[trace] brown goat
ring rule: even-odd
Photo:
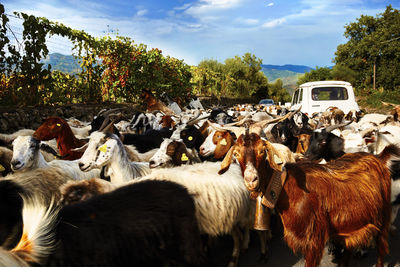
[[[393,115],[394,121],[399,121],[400,119],[399,120],[400,114],[400,105],[396,105],[393,109],[391,113]]]
[[[295,137],[299,138],[298,139],[298,142],[296,150],[296,153],[303,154],[303,156],[308,149],[310,143],[310,139],[311,135],[309,134],[301,134]]]
[[[156,98],[150,91],[144,90],[143,89],[142,97],[147,105],[147,111],[150,112],[158,110],[163,112],[168,115],[175,115],[174,111],[166,106],[166,105]]]
[[[33,134],[33,137],[39,140],[44,141],[50,140],[56,137],[57,146],[64,160],[73,160],[78,159],[82,156],[83,152],[74,151],[71,149],[79,148],[86,144],[87,141],[76,138],[67,122],[63,119],[59,117],[48,117],[44,122]]]
[[[345,250],[344,264],[348,263],[350,251],[356,248],[369,246],[375,237],[378,254],[377,267],[383,267],[383,258],[389,251],[387,239],[390,223],[391,206],[390,202],[391,186],[390,172],[386,166],[386,162],[392,154],[400,153],[394,146],[389,146],[377,157],[367,153],[358,153],[346,154],[340,158],[325,165],[306,162],[286,164],[286,179],[281,192],[277,198],[276,209],[280,216],[284,227],[284,239],[294,252],[301,252],[305,257],[305,265],[309,267],[319,265],[322,258],[324,247],[328,240],[342,244]],[[250,192],[260,192],[266,197],[266,188],[274,172],[285,171],[275,151],[269,142],[261,139],[258,135],[248,133],[239,137],[236,143],[230,150],[222,163],[220,173],[224,172],[229,168],[233,154],[239,162],[246,186]]]
[[[161,119],[160,123],[162,126],[162,128],[173,128],[176,124],[175,122],[170,115],[164,115]]]

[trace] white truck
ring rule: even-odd
[[[342,110],[345,114],[352,110],[360,111],[359,107],[355,99],[353,88],[350,83],[342,81],[318,81],[314,82],[308,82],[300,85],[293,94],[290,110],[297,110],[301,105],[301,112],[305,113],[310,116],[317,112],[322,112],[326,110],[330,107],[337,107]]]

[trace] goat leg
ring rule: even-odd
[[[236,267],[237,265],[240,253],[240,246],[242,238],[242,234],[240,230],[239,226],[234,226],[232,230],[232,236],[234,243],[233,251],[231,259],[228,265],[228,267]]]

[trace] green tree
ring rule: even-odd
[[[331,71],[332,70],[327,67],[319,67],[317,66],[315,70],[309,70],[311,71],[305,73],[304,75],[299,77],[297,84],[299,85],[307,82],[316,81],[332,80],[333,79]]]
[[[372,87],[374,64],[376,67],[376,83],[377,87],[382,87],[388,90],[392,90],[400,86],[400,75],[396,74],[400,66],[400,12],[389,4],[384,13],[379,14],[375,17],[362,15],[357,21],[346,25],[344,36],[348,39],[347,43],[339,45],[335,54],[334,62],[347,67],[355,72],[355,85],[359,87]]]

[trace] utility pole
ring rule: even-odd
[[[373,72],[373,91],[375,91],[376,87],[376,59],[374,59]]]

